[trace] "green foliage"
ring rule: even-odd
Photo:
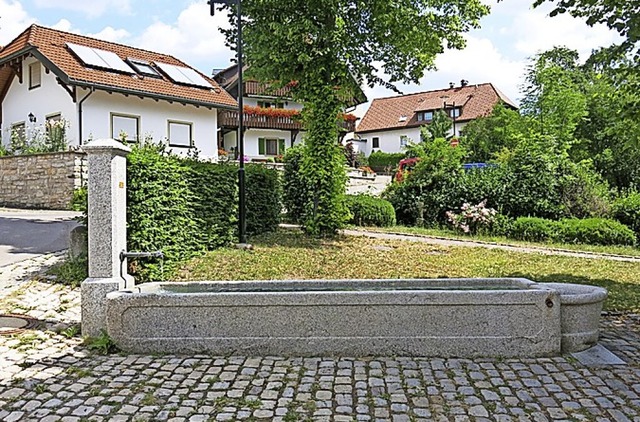
[[[636,241],[634,232],[622,223],[614,220],[594,218],[588,219],[565,219],[560,221],[561,230],[558,240],[568,243],[581,243],[595,245],[625,245],[634,246]]]
[[[383,172],[388,173],[393,171],[398,165],[399,161],[404,158],[404,153],[388,153],[380,151],[373,151],[368,158],[368,164],[375,172],[379,173]]]
[[[630,228],[635,232],[638,240],[640,242],[640,192],[631,192],[615,200],[612,206],[612,216],[616,219]]]
[[[424,152],[414,169],[410,172],[402,183],[394,183],[388,187],[383,196],[393,204],[398,222],[410,225],[418,225],[431,224],[435,222],[444,223],[446,219],[446,211],[456,209],[463,204],[457,203],[452,206],[457,200],[455,185],[458,177],[463,173],[462,166],[462,160],[465,154],[464,147],[452,148],[445,139],[440,138],[430,142],[423,142],[421,146]]]
[[[502,104],[496,104],[490,115],[469,122],[462,130],[463,137],[460,143],[468,151],[467,162],[487,162],[496,158],[499,152],[506,148],[512,149],[522,141],[529,138],[533,132],[532,130],[533,122],[530,118],[521,115],[515,110],[509,108]]]
[[[89,337],[85,338],[83,343],[88,349],[96,352],[99,354],[106,355],[114,353],[117,353],[119,349],[113,340],[105,330],[101,330],[99,337]]]
[[[510,237],[521,240],[532,241],[574,243],[596,245],[626,245],[633,246],[635,242],[635,235],[629,228],[617,221],[597,218],[583,219],[565,219],[558,221],[539,218],[522,217],[515,220],[510,231]]]
[[[87,207],[88,197],[88,190],[86,186],[84,186],[74,190],[70,206],[72,210],[83,213],[80,217],[75,218],[79,223],[86,226],[88,223]]]
[[[288,220],[294,223],[298,223],[304,220],[305,204],[308,202],[310,195],[304,181],[301,176],[300,169],[303,153],[303,148],[299,144],[294,147],[287,149],[284,158],[284,174],[283,197],[283,202],[287,215]]]
[[[383,199],[367,195],[346,195],[345,199],[347,207],[352,215],[349,223],[361,226],[378,226],[383,227],[395,225],[395,212],[391,203]]]
[[[561,230],[560,224],[556,221],[535,217],[518,217],[512,224],[509,231],[509,237],[521,240],[536,242],[549,242],[558,238],[558,236]]]
[[[304,212],[303,229],[309,234],[315,236],[333,236],[344,226],[348,218],[348,212],[342,199],[345,192],[346,178],[343,155],[337,142],[338,136],[338,126],[337,117],[341,109],[340,103],[332,86],[322,86],[317,88],[318,97],[313,101],[306,103],[303,113],[307,129],[300,168],[301,177],[307,187],[309,195],[305,204]]]
[[[421,134],[423,141],[431,141],[437,138],[447,138],[447,136],[452,130],[453,118],[452,120],[444,110],[438,110],[433,114],[433,118],[431,122],[421,127]]]
[[[246,200],[247,214],[246,212],[247,231],[248,235],[274,231],[280,222],[280,215],[282,211],[282,186],[279,173],[274,169],[269,169],[261,165],[246,165]]]
[[[50,268],[47,272],[48,274],[56,276],[55,283],[66,285],[73,287],[79,287],[82,281],[84,281],[88,276],[88,262],[87,258],[83,258],[79,259],[68,259],[61,263]]]

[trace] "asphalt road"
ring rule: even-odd
[[[0,267],[18,262],[44,254],[55,252],[68,248],[69,233],[78,223],[72,218],[79,214],[75,212],[63,211],[24,210],[5,209],[0,208]]]

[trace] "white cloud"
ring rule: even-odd
[[[116,29],[108,26],[97,33],[91,34],[87,34],[88,36],[107,41],[114,42],[123,43],[130,38],[131,34],[127,30],[123,29]]]
[[[209,8],[205,2],[201,1],[190,5],[180,13],[176,21],[171,24],[159,21],[146,28],[141,36],[136,39],[133,45],[150,50],[172,55],[190,64],[200,68],[204,73],[209,74],[213,68],[220,68],[228,66],[234,53],[225,46],[223,37],[218,28],[223,27],[229,27],[226,13],[218,13],[212,18],[209,13]]]
[[[30,25],[36,21],[31,15],[30,17],[19,1],[11,0],[0,0],[0,45],[4,45],[10,42]]]
[[[34,2],[37,8],[52,8],[66,10],[83,13],[91,18],[99,17],[108,11],[115,11],[121,14],[131,14],[131,4],[130,0],[51,0],[35,0]]]

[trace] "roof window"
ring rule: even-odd
[[[128,58],[127,61],[130,66],[140,75],[152,77],[157,78],[161,78],[161,76],[155,68],[148,62],[138,59]]]

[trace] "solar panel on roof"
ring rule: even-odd
[[[193,69],[180,66],[170,65],[170,64],[155,62],[156,66],[160,68],[173,82],[209,88],[213,88],[210,83]]]
[[[85,65],[95,67],[129,73],[134,73],[132,70],[119,56],[112,52],[71,43],[67,43],[67,46]]]

